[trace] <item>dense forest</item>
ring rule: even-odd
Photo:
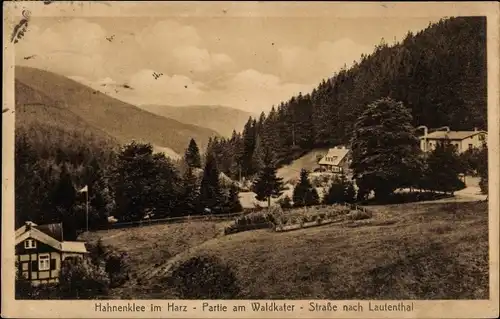
[[[232,137],[227,139],[214,139],[209,142],[209,148],[215,152],[222,171],[234,178],[253,176],[258,170],[257,158],[261,149],[269,147],[275,151],[277,159],[283,164],[315,148],[350,143],[354,123],[369,103],[387,97],[401,102],[411,110],[413,126],[425,125],[431,128],[448,126],[453,130],[470,130],[474,128],[487,129],[487,117],[486,21],[485,17],[458,17],[442,20],[415,34],[409,33],[401,42],[390,45],[382,40],[371,55],[364,55],[349,69],[344,68],[330,78],[321,82],[312,92],[295,96],[275,107],[267,114],[262,113],[258,119],[250,118],[240,133],[234,132]]]

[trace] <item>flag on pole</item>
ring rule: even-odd
[[[81,193],[88,192],[88,186],[87,185],[85,186],[77,192]]]

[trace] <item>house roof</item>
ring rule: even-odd
[[[482,133],[487,135],[487,131],[448,131],[450,132],[444,131],[437,131],[432,133],[431,133],[426,136],[421,136],[420,139],[445,139],[447,138],[451,140],[462,140],[471,136]]]
[[[66,252],[86,253],[87,253],[87,250],[84,242],[70,241],[63,241],[65,242],[61,242],[61,251]]]
[[[59,241],[63,241],[63,232],[62,223],[55,223],[53,224],[37,225],[33,228],[35,228],[50,236],[55,239]]]
[[[88,253],[84,242],[68,241],[62,241],[55,238],[51,236],[44,231],[42,229],[48,231],[55,231],[57,236],[58,227],[57,225],[61,224],[53,224],[45,225],[40,230],[40,226],[33,223],[27,224],[19,228],[16,232],[15,245],[20,243],[29,238],[32,238],[38,241],[48,245],[61,252],[65,252]],[[61,234],[61,240],[62,238],[62,232]]]
[[[328,150],[327,154],[319,161],[320,166],[321,165],[338,165],[345,157],[349,152],[350,150],[344,147],[336,147]]]
[[[35,228],[32,228],[27,230],[23,233],[21,235],[17,236],[16,237],[15,243],[16,245],[29,238],[32,238],[38,241],[48,245],[59,251],[61,250],[61,245],[59,241],[53,238],[39,230]]]

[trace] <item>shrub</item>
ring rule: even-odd
[[[110,280],[110,287],[117,287],[122,286],[125,282],[129,280],[130,264],[127,253],[124,253],[113,252],[106,255],[105,268]]]
[[[22,272],[18,266],[17,262],[16,261],[16,266],[17,272],[16,270],[15,287],[15,298],[18,299],[33,299],[34,289],[34,287],[32,286],[30,281],[25,278],[22,274]]]
[[[102,263],[94,264],[88,259],[78,258],[74,260],[67,260],[63,261],[59,279],[59,287],[62,299],[90,299],[99,296],[103,296],[107,294],[109,285],[109,278]]]
[[[279,220],[283,212],[279,206],[272,206],[271,208],[235,218],[234,222],[228,226],[224,230],[224,234],[226,235],[235,233],[243,231],[269,227],[273,224],[276,224]]]
[[[103,264],[106,271],[110,280],[110,287],[117,287],[122,286],[125,282],[129,280],[130,276],[130,262],[127,254],[126,253],[114,251],[104,245],[100,238],[96,245],[88,245],[88,249],[90,253],[90,259],[92,263],[96,265]]]
[[[361,210],[357,210],[351,211],[348,215],[348,219],[351,220],[357,220],[368,219],[372,217],[372,213],[369,211],[365,209]]]
[[[236,277],[228,265],[224,264],[221,260],[214,256],[210,256],[206,255],[193,257],[177,266],[168,280],[175,290],[181,299],[235,299],[238,295],[240,291]]]
[[[284,197],[279,199],[278,202],[278,203],[282,209],[291,209],[293,207],[291,198],[287,195]]]
[[[488,177],[487,175],[485,176],[481,176],[479,183],[479,188],[480,186],[481,193],[487,195],[488,193]]]
[[[313,187],[324,187],[328,185],[330,178],[330,176],[328,175],[320,175],[318,176],[313,176],[309,179],[311,179],[311,183]]]
[[[296,207],[311,206],[319,204],[319,196],[316,189],[312,185],[309,179],[309,173],[306,169],[302,169],[300,175],[300,180],[293,192],[293,198],[294,206]]]

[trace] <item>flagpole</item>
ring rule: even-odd
[[[86,192],[85,191],[86,197],[86,229],[87,233],[89,231],[88,216],[88,188]]]

